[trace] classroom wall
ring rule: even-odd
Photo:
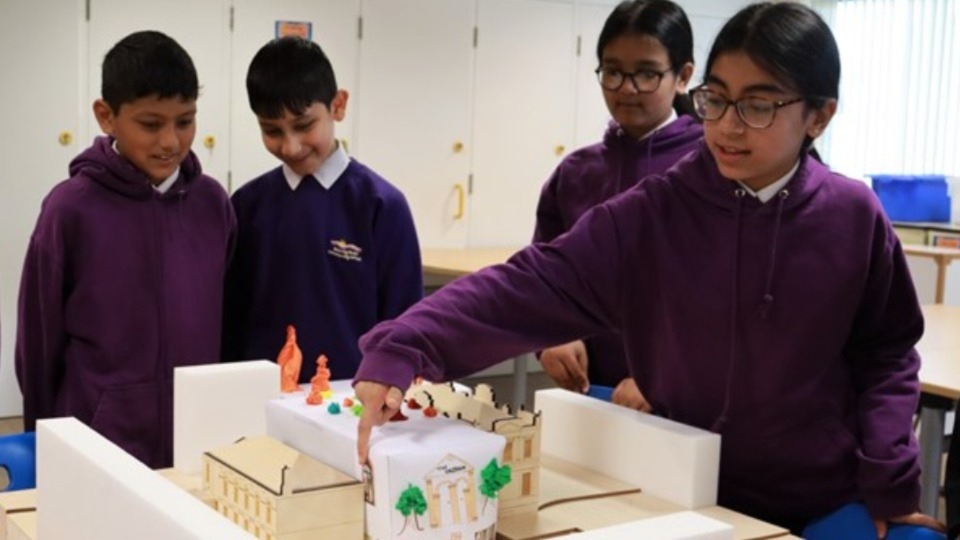
[[[352,90],[346,123],[338,125],[338,134],[355,156],[380,170],[408,194],[424,246],[451,247],[524,244],[531,234],[536,195],[551,169],[570,150],[598,139],[607,116],[592,72],[596,32],[615,0],[164,0],[0,0],[0,97],[6,108],[0,125],[2,176],[0,183],[0,418],[21,413],[13,363],[17,291],[26,246],[44,196],[67,175],[67,163],[99,133],[89,108],[99,92],[99,65],[105,52],[117,39],[135,30],[153,28],[169,33],[189,51],[199,71],[202,86],[195,149],[206,171],[233,188],[277,163],[262,148],[254,119],[247,110],[243,80],[245,68],[259,44],[272,37],[277,20],[311,20],[315,37],[329,52],[342,87]],[[715,32],[746,0],[681,0],[694,25],[697,60],[702,64]],[[502,154],[530,141],[528,126],[548,126],[537,135],[540,146],[505,161]],[[530,79],[520,81],[505,66],[512,57],[534,59],[524,69]],[[443,53],[441,69],[417,55]],[[478,24],[481,46],[474,49],[468,37]],[[357,18],[366,20],[366,38],[357,39]],[[550,92],[537,85],[540,76],[554,82]],[[400,33],[389,39],[375,32],[378,27]],[[465,218],[454,219],[462,192]],[[398,91],[406,81],[414,81],[406,95]],[[436,41],[449,34],[455,46]],[[575,39],[580,38],[582,54],[576,57]],[[514,106],[504,115],[499,106]],[[449,30],[460,26],[468,35]]]

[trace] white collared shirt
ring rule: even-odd
[[[170,188],[179,176],[180,172],[180,167],[178,166],[171,176],[170,176],[158,185],[153,185],[154,189],[161,194],[165,194]]]
[[[180,167],[178,166],[173,173],[158,185],[151,182],[150,183],[154,190],[160,193],[161,195],[166,193],[170,188],[179,176],[180,172]],[[118,149],[116,140],[114,140],[112,145],[113,150],[119,155],[121,155]]]
[[[349,157],[338,142],[334,152],[324,160],[318,169],[312,173],[315,178],[325,189],[329,190],[343,173],[349,165]],[[298,174],[285,164],[283,164],[282,168],[284,176],[291,190],[296,190],[304,176]]]
[[[671,108],[670,114],[667,119],[659,125],[649,131],[637,140],[642,141],[648,138],[666,126],[677,120],[678,116],[675,110]]]
[[[769,201],[786,185],[796,172],[799,166],[799,159],[788,172],[778,180],[756,192],[746,185],[739,181],[738,182],[746,191],[749,194],[757,198],[762,202],[765,203]]]

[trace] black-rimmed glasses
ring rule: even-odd
[[[700,87],[691,91],[692,100],[697,114],[705,121],[712,121],[721,119],[725,114],[729,106],[733,105],[740,119],[749,127],[757,129],[765,129],[772,125],[777,110],[785,106],[804,101],[803,96],[787,100],[778,101],[757,97],[747,97],[734,101],[728,99],[706,87]]]
[[[613,92],[619,90],[626,80],[630,80],[637,92],[644,93],[651,93],[657,91],[663,78],[670,70],[659,71],[648,69],[642,69],[632,72],[625,72],[613,67],[601,66],[595,70],[599,83],[604,90]]]

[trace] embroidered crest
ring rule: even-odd
[[[354,261],[361,262],[362,247],[357,246],[349,243],[343,239],[330,240],[331,248],[327,251],[330,255],[349,261]]]

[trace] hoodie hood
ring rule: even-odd
[[[690,116],[683,115],[639,141],[625,132],[617,122],[611,120],[601,141],[573,152],[561,162],[543,188],[537,209],[537,223],[533,238],[535,242],[549,242],[571,229],[580,218],[597,206],[626,192],[650,175],[662,175],[686,155],[698,148],[703,127]],[[621,338],[617,332],[593,336],[585,341],[589,356],[593,358],[609,358],[609,363],[589,362],[588,367],[589,380],[595,384],[614,386],[629,375]]]
[[[622,155],[627,154],[641,155],[645,157],[646,170],[636,171],[631,170],[627,172],[633,174],[638,171],[641,177],[659,173],[662,169],[653,161],[652,156],[674,156],[678,157],[689,151],[702,136],[702,126],[692,117],[688,115],[680,115],[677,119],[667,125],[655,130],[642,139],[637,139],[630,135],[614,120],[610,120],[602,142],[604,146]]]
[[[129,198],[138,199],[146,199],[153,195],[154,191],[148,177],[125,158],[113,150],[114,137],[98,136],[90,147],[73,159],[68,167],[71,178],[82,175],[98,183],[108,189]],[[180,164],[180,176],[177,181],[181,191],[189,188],[193,180],[201,174],[202,170],[198,158],[191,150]]]
[[[781,201],[781,197],[776,197],[765,204],[754,197],[742,197],[742,201],[738,200],[737,193],[743,187],[737,182],[721,175],[712,155],[704,142],[700,141],[698,150],[687,157],[697,174],[675,174],[667,173],[667,177],[681,185],[709,205],[728,212],[736,212],[739,208],[746,212],[756,211],[764,213],[777,211],[777,206],[782,205],[782,211],[788,211],[806,202],[818,191],[829,176],[829,170],[806,152],[801,157],[798,169],[781,192],[787,191],[790,195]]]

